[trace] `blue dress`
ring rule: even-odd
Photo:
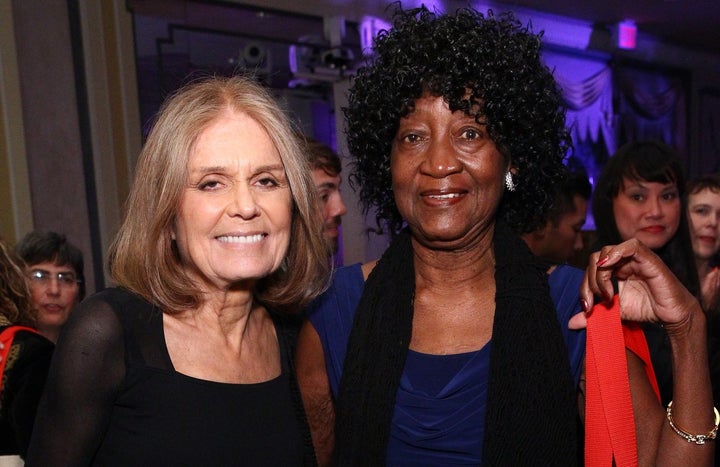
[[[476,465],[481,463],[491,341],[480,350],[455,355],[429,355],[409,350],[397,394],[388,447],[387,465],[398,466]],[[309,310],[309,317],[322,342],[332,396],[337,397],[348,340],[355,312],[364,288],[364,280],[360,263],[336,270],[330,288],[312,304]],[[549,277],[550,290],[569,355],[569,369],[577,384],[581,371],[585,348],[585,331],[571,331],[566,327],[570,317],[580,311],[579,290],[583,272],[570,266],[562,265],[557,267]],[[539,388],[527,388],[530,392]]]

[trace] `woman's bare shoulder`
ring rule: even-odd
[[[363,275],[364,280],[368,280],[367,279],[369,275],[377,264],[378,260],[374,260],[369,262],[368,262],[361,265],[361,268]]]

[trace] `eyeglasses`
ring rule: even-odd
[[[60,287],[71,288],[82,282],[81,280],[77,279],[74,273],[70,272],[63,272],[53,273],[43,270],[31,270],[29,276],[32,283],[43,285],[48,285],[54,277],[56,278]]]

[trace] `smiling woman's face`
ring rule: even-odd
[[[692,245],[696,258],[706,260],[714,256],[720,249],[720,192],[715,192],[708,188],[692,194],[688,195],[688,209],[690,225]]]
[[[183,194],[174,227],[174,234],[182,262],[189,273],[205,283],[220,288],[242,281],[254,281],[270,274],[278,268],[286,254],[290,237],[292,218],[292,203],[290,190],[280,155],[262,126],[246,114],[228,110],[215,119],[200,135],[188,162],[188,183]]]
[[[461,111],[451,112],[442,97],[424,96],[416,100],[414,111],[401,120],[392,146],[391,167],[395,200],[399,211],[417,239],[446,247],[459,247],[494,223],[496,211],[504,189],[504,175],[507,169],[507,163],[488,135],[486,127]]]
[[[623,178],[621,186],[617,196],[613,200],[613,212],[618,231],[623,241],[636,238],[652,249],[658,249],[668,243],[678,230],[681,212],[681,202],[676,183],[661,183]]]

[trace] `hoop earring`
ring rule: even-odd
[[[516,186],[512,178],[512,175],[510,171],[507,171],[505,175],[505,185],[508,191],[513,192],[515,191],[516,187]]]

